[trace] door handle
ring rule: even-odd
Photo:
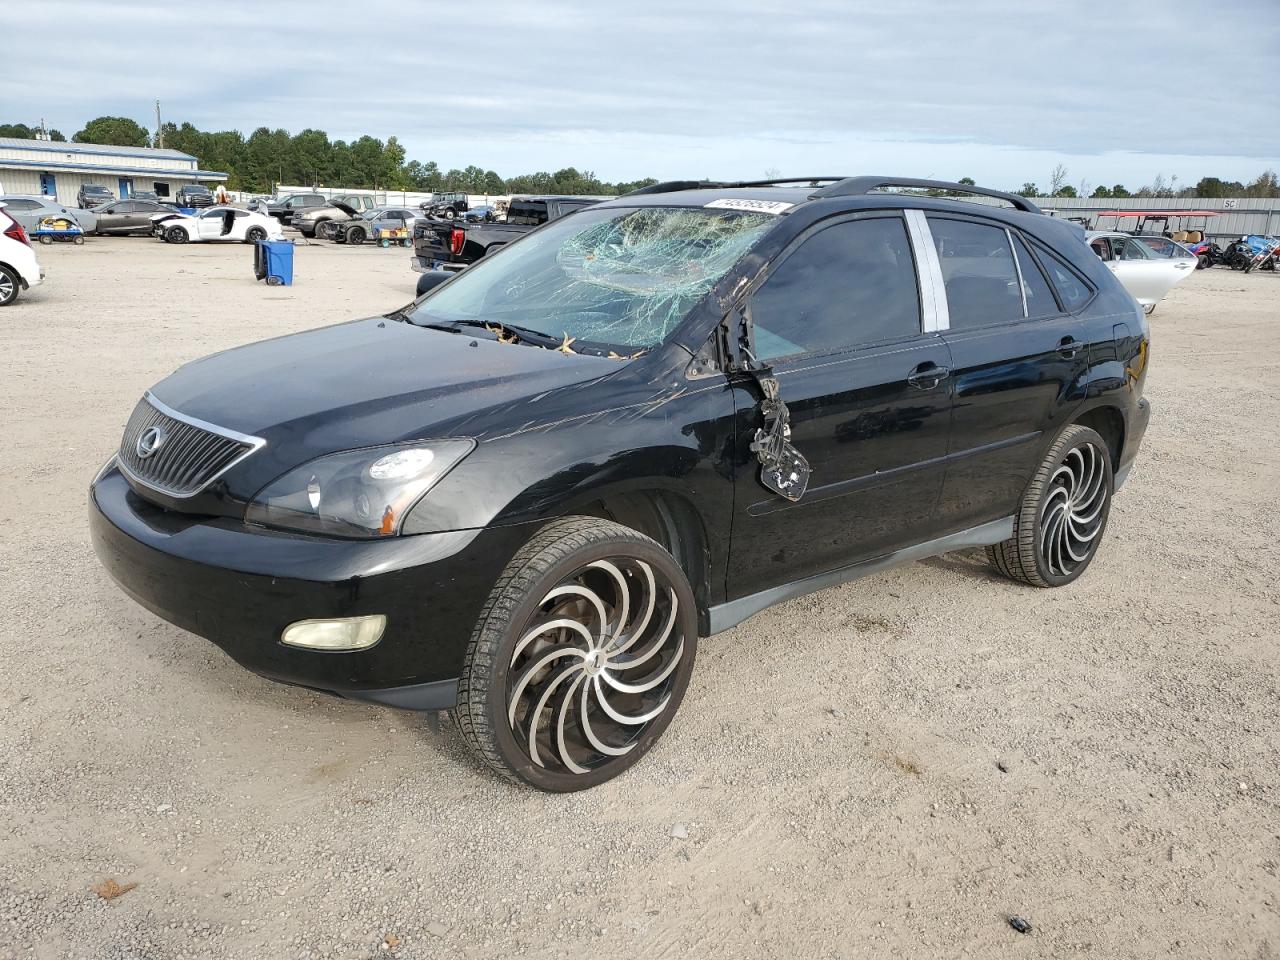
[[[1075,357],[1081,348],[1081,343],[1071,336],[1068,336],[1061,339],[1058,349],[1058,353],[1065,358],[1070,359]]]
[[[951,372],[949,368],[938,365],[930,360],[918,365],[908,377],[908,382],[914,387],[924,390],[932,389],[949,376]]]

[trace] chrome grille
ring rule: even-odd
[[[149,393],[137,405],[126,426],[120,448],[119,461],[126,474],[141,483],[171,497],[186,498],[197,494],[236,463],[264,444],[263,439],[242,434],[188,417],[166,406]],[[148,457],[139,453],[139,439],[152,428],[159,430],[163,439]]]

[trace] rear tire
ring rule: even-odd
[[[21,292],[21,281],[16,272],[6,266],[0,265],[0,307],[11,305],[17,300]]]
[[[597,518],[573,517],[550,522],[515,555],[491,592],[468,645],[453,715],[464,740],[484,764],[504,778],[556,793],[588,789],[622,773],[640,759],[668,727],[688,686],[696,655],[697,619],[693,591],[678,564],[658,543],[630,528]]]
[[[1090,428],[1075,424],[1067,426],[1054,441],[1024,494],[1019,511],[1014,518],[1014,537],[987,548],[987,559],[1000,573],[1014,580],[1040,587],[1056,587],[1071,583],[1088,568],[1105,531],[1113,490],[1112,464],[1109,449],[1102,437]]]

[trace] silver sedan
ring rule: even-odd
[[[29,233],[35,229],[40,219],[55,216],[69,216],[77,222],[86,233],[93,233],[96,229],[98,220],[97,215],[90,211],[77,208],[68,208],[62,205],[54,197],[27,195],[0,195],[0,203],[4,203],[6,212],[14,219]]]
[[[1086,236],[1090,247],[1116,276],[1127,290],[1147,313],[1151,313],[1172,288],[1194,272],[1197,262],[1195,256],[1179,245],[1163,238],[1139,237],[1117,232],[1089,232]],[[1143,241],[1161,241],[1154,245]]]

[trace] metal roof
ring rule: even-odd
[[[74,161],[50,161],[20,160],[0,157],[0,169],[26,168],[57,172],[150,175],[172,178],[211,179],[228,179],[227,172],[199,170],[190,168],[157,168],[135,167],[124,164],[92,164]]]
[[[0,138],[0,149],[20,149],[38,152],[66,154],[86,153],[90,154],[125,157],[141,157],[193,161],[198,158],[177,150],[115,145],[35,140],[15,138]]]

